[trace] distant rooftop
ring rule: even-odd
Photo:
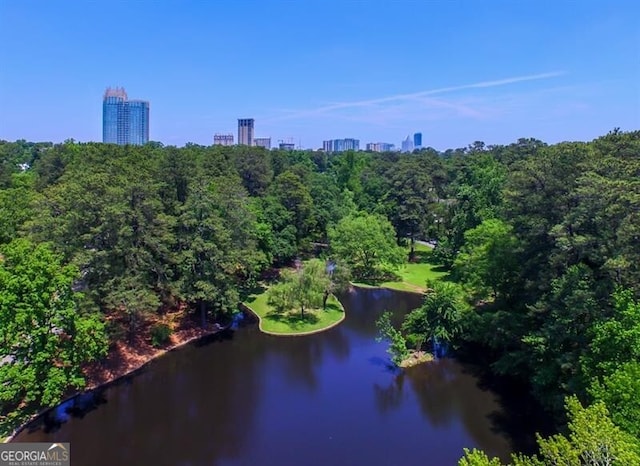
[[[124,88],[122,87],[116,87],[114,88],[108,87],[105,92],[104,95],[104,100],[108,97],[116,97],[121,98],[128,101],[128,97]]]

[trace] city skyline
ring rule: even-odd
[[[566,140],[590,140],[617,127],[628,130],[640,128],[640,32],[637,27],[640,9],[636,2],[489,2],[477,4],[450,1],[373,3],[364,8],[356,1],[293,4],[280,1],[252,3],[253,15],[246,16],[242,5],[229,2],[222,4],[191,3],[178,9],[169,3],[92,1],[79,10],[73,2],[15,1],[0,2],[0,139],[60,142],[72,138],[79,141],[101,141],[101,116],[95,104],[107,83],[125,85],[130,95],[142,96],[154,105],[150,139],[168,145],[211,144],[212,133],[236,133],[234,119],[250,115],[259,125],[259,135],[278,141],[292,136],[306,148],[318,149],[326,139],[348,135],[364,141],[401,141],[414,127],[426,135],[423,145],[441,150],[466,146],[479,139],[489,144],[508,144],[522,137],[534,137],[550,143]],[[146,17],[146,21],[124,34],[113,34],[113,16]],[[331,21],[337,11],[352,27],[342,28]],[[226,47],[225,37],[243,37],[233,48]],[[279,21],[264,21],[264,17],[284,19],[290,27],[283,31]],[[309,26],[309,19],[324,26],[321,31]],[[106,58],[118,54],[118,67]],[[339,65],[334,73],[328,63]]]

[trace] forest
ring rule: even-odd
[[[243,295],[271,270],[317,255],[347,260],[353,273],[362,276],[393,271],[351,258],[345,235],[382,224],[399,245],[411,248],[416,240],[434,242],[433,259],[450,271],[453,282],[439,285],[403,328],[409,341],[432,338],[435,327],[456,348],[474,348],[493,372],[526,383],[539,403],[556,419],[559,435],[539,440],[540,453],[532,457],[514,455],[513,465],[568,464],[640,464],[640,273],[640,131],[624,132],[617,129],[592,141],[549,144],[530,138],[506,145],[487,145],[478,141],[466,147],[441,152],[428,148],[410,154],[357,152],[285,151],[243,146],[126,146],[68,141],[62,144],[0,141],[0,411],[4,433],[27,413],[56,404],[67,394],[84,386],[86,364],[104,358],[114,341],[130,339],[147,320],[170,309],[178,309],[203,325],[221,320],[236,312]],[[497,465],[501,463],[475,450],[466,452],[461,465]],[[374,258],[390,251],[373,251]]]

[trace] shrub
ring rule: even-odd
[[[151,342],[154,347],[159,347],[169,342],[170,335],[172,334],[172,330],[168,325],[163,323],[159,323],[154,325],[151,329]]]

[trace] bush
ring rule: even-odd
[[[151,344],[155,347],[159,347],[164,345],[169,342],[170,336],[172,333],[172,329],[168,325],[163,323],[159,323],[154,325],[151,329]]]

